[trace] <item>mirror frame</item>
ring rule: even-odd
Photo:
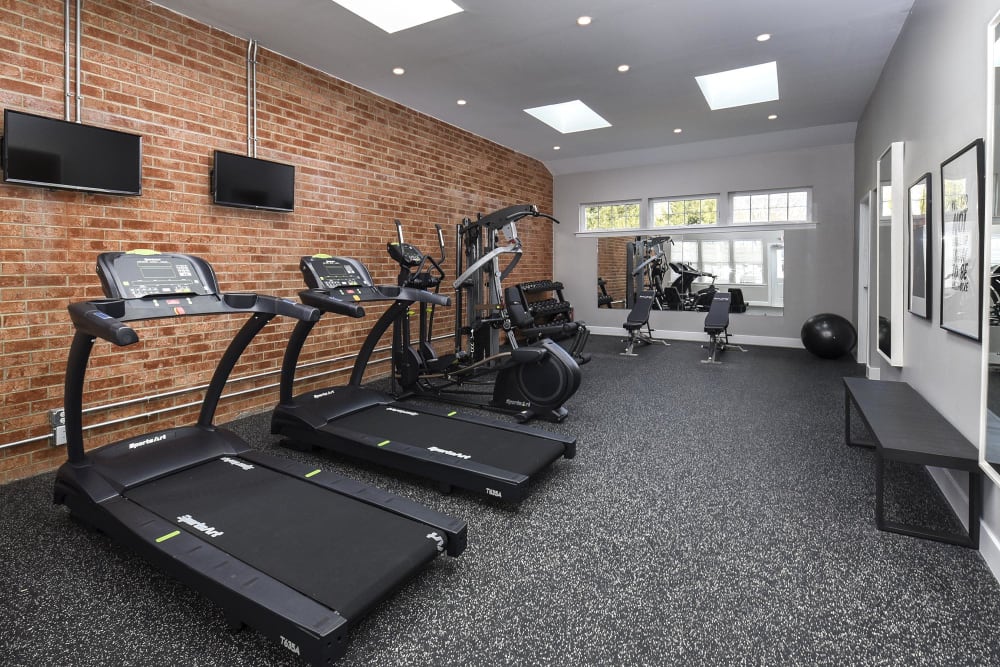
[[[903,367],[903,328],[907,299],[907,263],[907,227],[908,195],[904,181],[904,141],[891,142],[876,162],[875,243],[876,253],[876,305],[873,337],[876,352],[892,366]],[[890,315],[890,355],[886,355],[878,345],[878,314],[883,311],[881,302],[884,286],[880,284],[883,258],[883,243],[877,227],[882,205],[881,196],[881,184],[883,180],[881,170],[882,159],[889,153],[892,159],[888,180],[890,184],[892,208],[890,226],[888,287],[890,300],[888,311]]]
[[[998,74],[997,60],[1000,56],[996,47],[997,33],[1000,28],[1000,11],[993,16],[987,27],[987,34],[986,129],[984,153],[985,175],[984,188],[986,205],[983,214],[985,221],[983,237],[984,253],[982,283],[984,291],[990,283],[989,239],[993,216],[998,207],[994,170],[997,137],[996,126],[998,120],[995,107],[996,103],[996,78]],[[979,452],[979,467],[994,484],[1000,485],[1000,471],[985,459],[988,446],[988,393],[990,338],[989,314],[990,302],[989,297],[983,297],[983,325],[981,339],[981,374]]]

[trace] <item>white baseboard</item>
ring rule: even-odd
[[[874,380],[880,380],[880,368],[870,366],[866,366],[866,375],[867,379]]]
[[[968,530],[969,503],[967,490],[963,486],[956,475],[964,477],[965,473],[954,473],[946,469],[931,467],[926,467],[931,476],[938,485],[946,499],[965,529]],[[994,577],[1000,581],[1000,540],[984,520],[980,517],[980,542],[979,551]]]
[[[738,335],[734,334],[729,336],[729,342],[733,345],[755,345],[773,347],[805,349],[800,339],[764,336]],[[678,331],[653,329],[653,338],[657,339],[702,342],[708,342],[708,337],[706,333],[694,331]],[[624,339],[628,336],[621,327],[587,326],[591,333],[595,335],[610,336],[616,336]]]

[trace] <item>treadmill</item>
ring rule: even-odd
[[[220,605],[231,628],[248,625],[313,665],[327,665],[345,653],[347,632],[377,604],[443,552],[457,557],[466,547],[466,523],[321,468],[253,451],[236,435],[211,423],[229,374],[255,335],[277,314],[314,322],[321,314],[314,308],[282,299],[250,293],[220,293],[214,270],[205,261],[191,255],[141,252],[100,254],[96,265],[107,299],[70,304],[68,309],[76,330],[67,363],[65,398],[68,461],[57,471],[53,501]],[[250,316],[226,350],[207,389],[197,423],[129,438],[85,453],[82,424],[82,399],[87,365],[96,337],[124,347],[139,341],[128,321],[243,313]],[[358,309],[345,302],[342,313]]]
[[[449,305],[450,298],[425,290],[392,285],[375,287],[367,268],[357,259],[314,254],[300,259],[300,269],[309,288],[298,295],[303,302],[326,312],[344,313],[339,304],[391,303],[366,338],[354,364],[349,384],[292,395],[298,357],[316,321],[301,320],[294,328],[284,356],[280,385],[280,402],[272,414],[272,433],[286,436],[282,444],[297,449],[317,447],[432,480],[446,493],[456,487],[514,503],[524,499],[532,479],[561,457],[574,458],[576,450],[576,439],[521,425],[462,414],[454,408],[416,407],[410,402],[400,403],[386,393],[362,387],[363,374],[373,352],[388,327],[416,302]]]

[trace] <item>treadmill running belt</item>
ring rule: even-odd
[[[469,456],[469,460],[529,476],[541,470],[563,455],[565,447],[561,442],[513,430],[498,429],[490,426],[432,414],[397,405],[376,405],[336,419],[331,424],[422,448],[432,447]]]
[[[124,496],[158,515],[350,619],[355,620],[438,554],[438,541],[428,535],[434,531],[427,526],[333,492],[303,480],[232,457],[222,457],[128,490]]]

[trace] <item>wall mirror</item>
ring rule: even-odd
[[[876,167],[877,192],[876,273],[876,329],[873,336],[877,341],[876,348],[879,354],[893,366],[903,366],[903,322],[906,305],[906,249],[907,201],[906,190],[903,180],[903,142],[893,142],[880,157]]]
[[[703,316],[711,297],[705,290],[739,290],[746,308],[734,307],[732,312],[758,316],[782,316],[784,299],[784,244],[782,231],[766,231],[687,233],[668,236],[611,236],[598,238],[597,296],[599,308],[631,308],[637,290],[654,291],[654,308],[679,312],[700,312]]]
[[[983,326],[982,395],[983,417],[980,434],[980,466],[995,483],[1000,484],[1000,292],[1000,226],[1000,195],[997,191],[1000,162],[996,143],[1000,134],[1000,114],[997,109],[997,87],[1000,74],[1000,50],[995,43],[1000,37],[1000,12],[988,26],[987,83],[988,112],[985,157],[985,257],[983,272],[984,300]]]

